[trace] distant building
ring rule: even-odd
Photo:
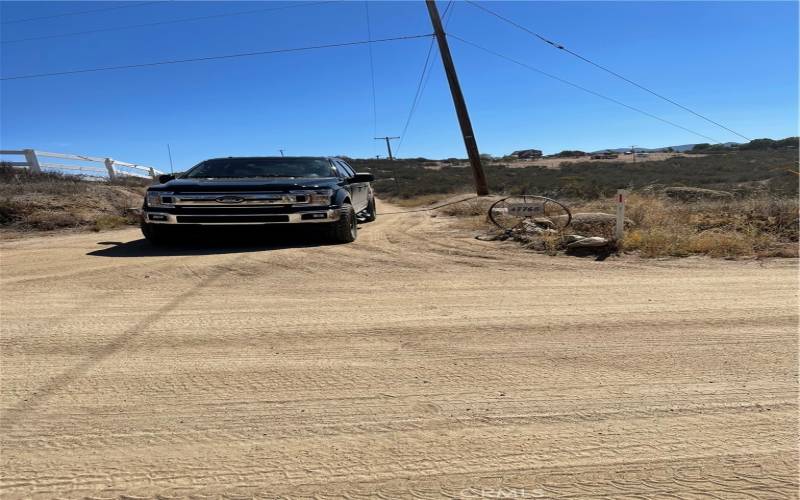
[[[618,154],[612,153],[614,152],[606,151],[608,152],[593,154],[590,159],[616,159],[618,158]]]
[[[544,155],[541,150],[531,149],[527,149],[525,150],[520,150],[512,152],[510,156],[515,157],[521,159],[536,159],[540,158]]]

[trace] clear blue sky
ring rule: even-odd
[[[1,82],[0,141],[3,148],[31,148],[103,156],[167,167],[166,142],[171,144],[177,169],[211,156],[278,154],[279,147],[294,155],[344,154],[361,158],[386,152],[373,135],[400,135],[417,86],[429,39],[373,44],[377,97],[377,128],[374,132],[367,45],[216,61]],[[491,8],[750,137],[783,137],[798,134],[798,4],[794,2],[489,2]],[[707,141],[523,69],[452,39],[451,46],[481,152],[499,155],[521,148],[591,150],[635,144],[645,148]],[[1,45],[3,77],[36,73],[362,40],[368,38],[364,2],[338,2],[198,21]],[[725,142],[741,139],[554,49],[465,3],[456,3],[447,31]],[[7,40],[288,5],[292,2],[184,2],[172,1],[20,23],[9,21],[127,4],[108,2],[2,2],[2,39]],[[442,67],[435,49],[436,63],[399,155],[435,157],[465,156]],[[432,31],[423,1],[370,3],[373,39]]]

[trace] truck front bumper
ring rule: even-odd
[[[239,214],[229,212],[222,214],[218,213],[212,214],[172,213],[145,209],[142,214],[143,222],[150,224],[197,225],[248,225],[326,223],[338,221],[341,216],[340,209],[330,209],[285,213],[243,213]]]

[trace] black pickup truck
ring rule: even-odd
[[[164,175],[159,178],[159,184],[148,187],[142,211],[141,228],[146,239],[156,245],[168,240],[176,228],[184,226],[246,226],[255,227],[274,224],[308,224],[308,227],[323,231],[331,241],[345,243],[354,241],[357,236],[357,222],[371,222],[376,218],[374,195],[370,184],[374,179],[371,173],[356,173],[346,161],[333,157],[231,157],[205,160],[178,176]]]

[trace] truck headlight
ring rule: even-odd
[[[174,207],[173,200],[173,194],[175,194],[171,192],[155,191],[148,191],[146,195],[147,206],[151,208],[169,208]]]
[[[333,190],[328,189],[326,190],[321,190],[313,191],[308,193],[309,199],[309,204],[317,206],[329,206],[331,202],[331,198],[333,194]]]

